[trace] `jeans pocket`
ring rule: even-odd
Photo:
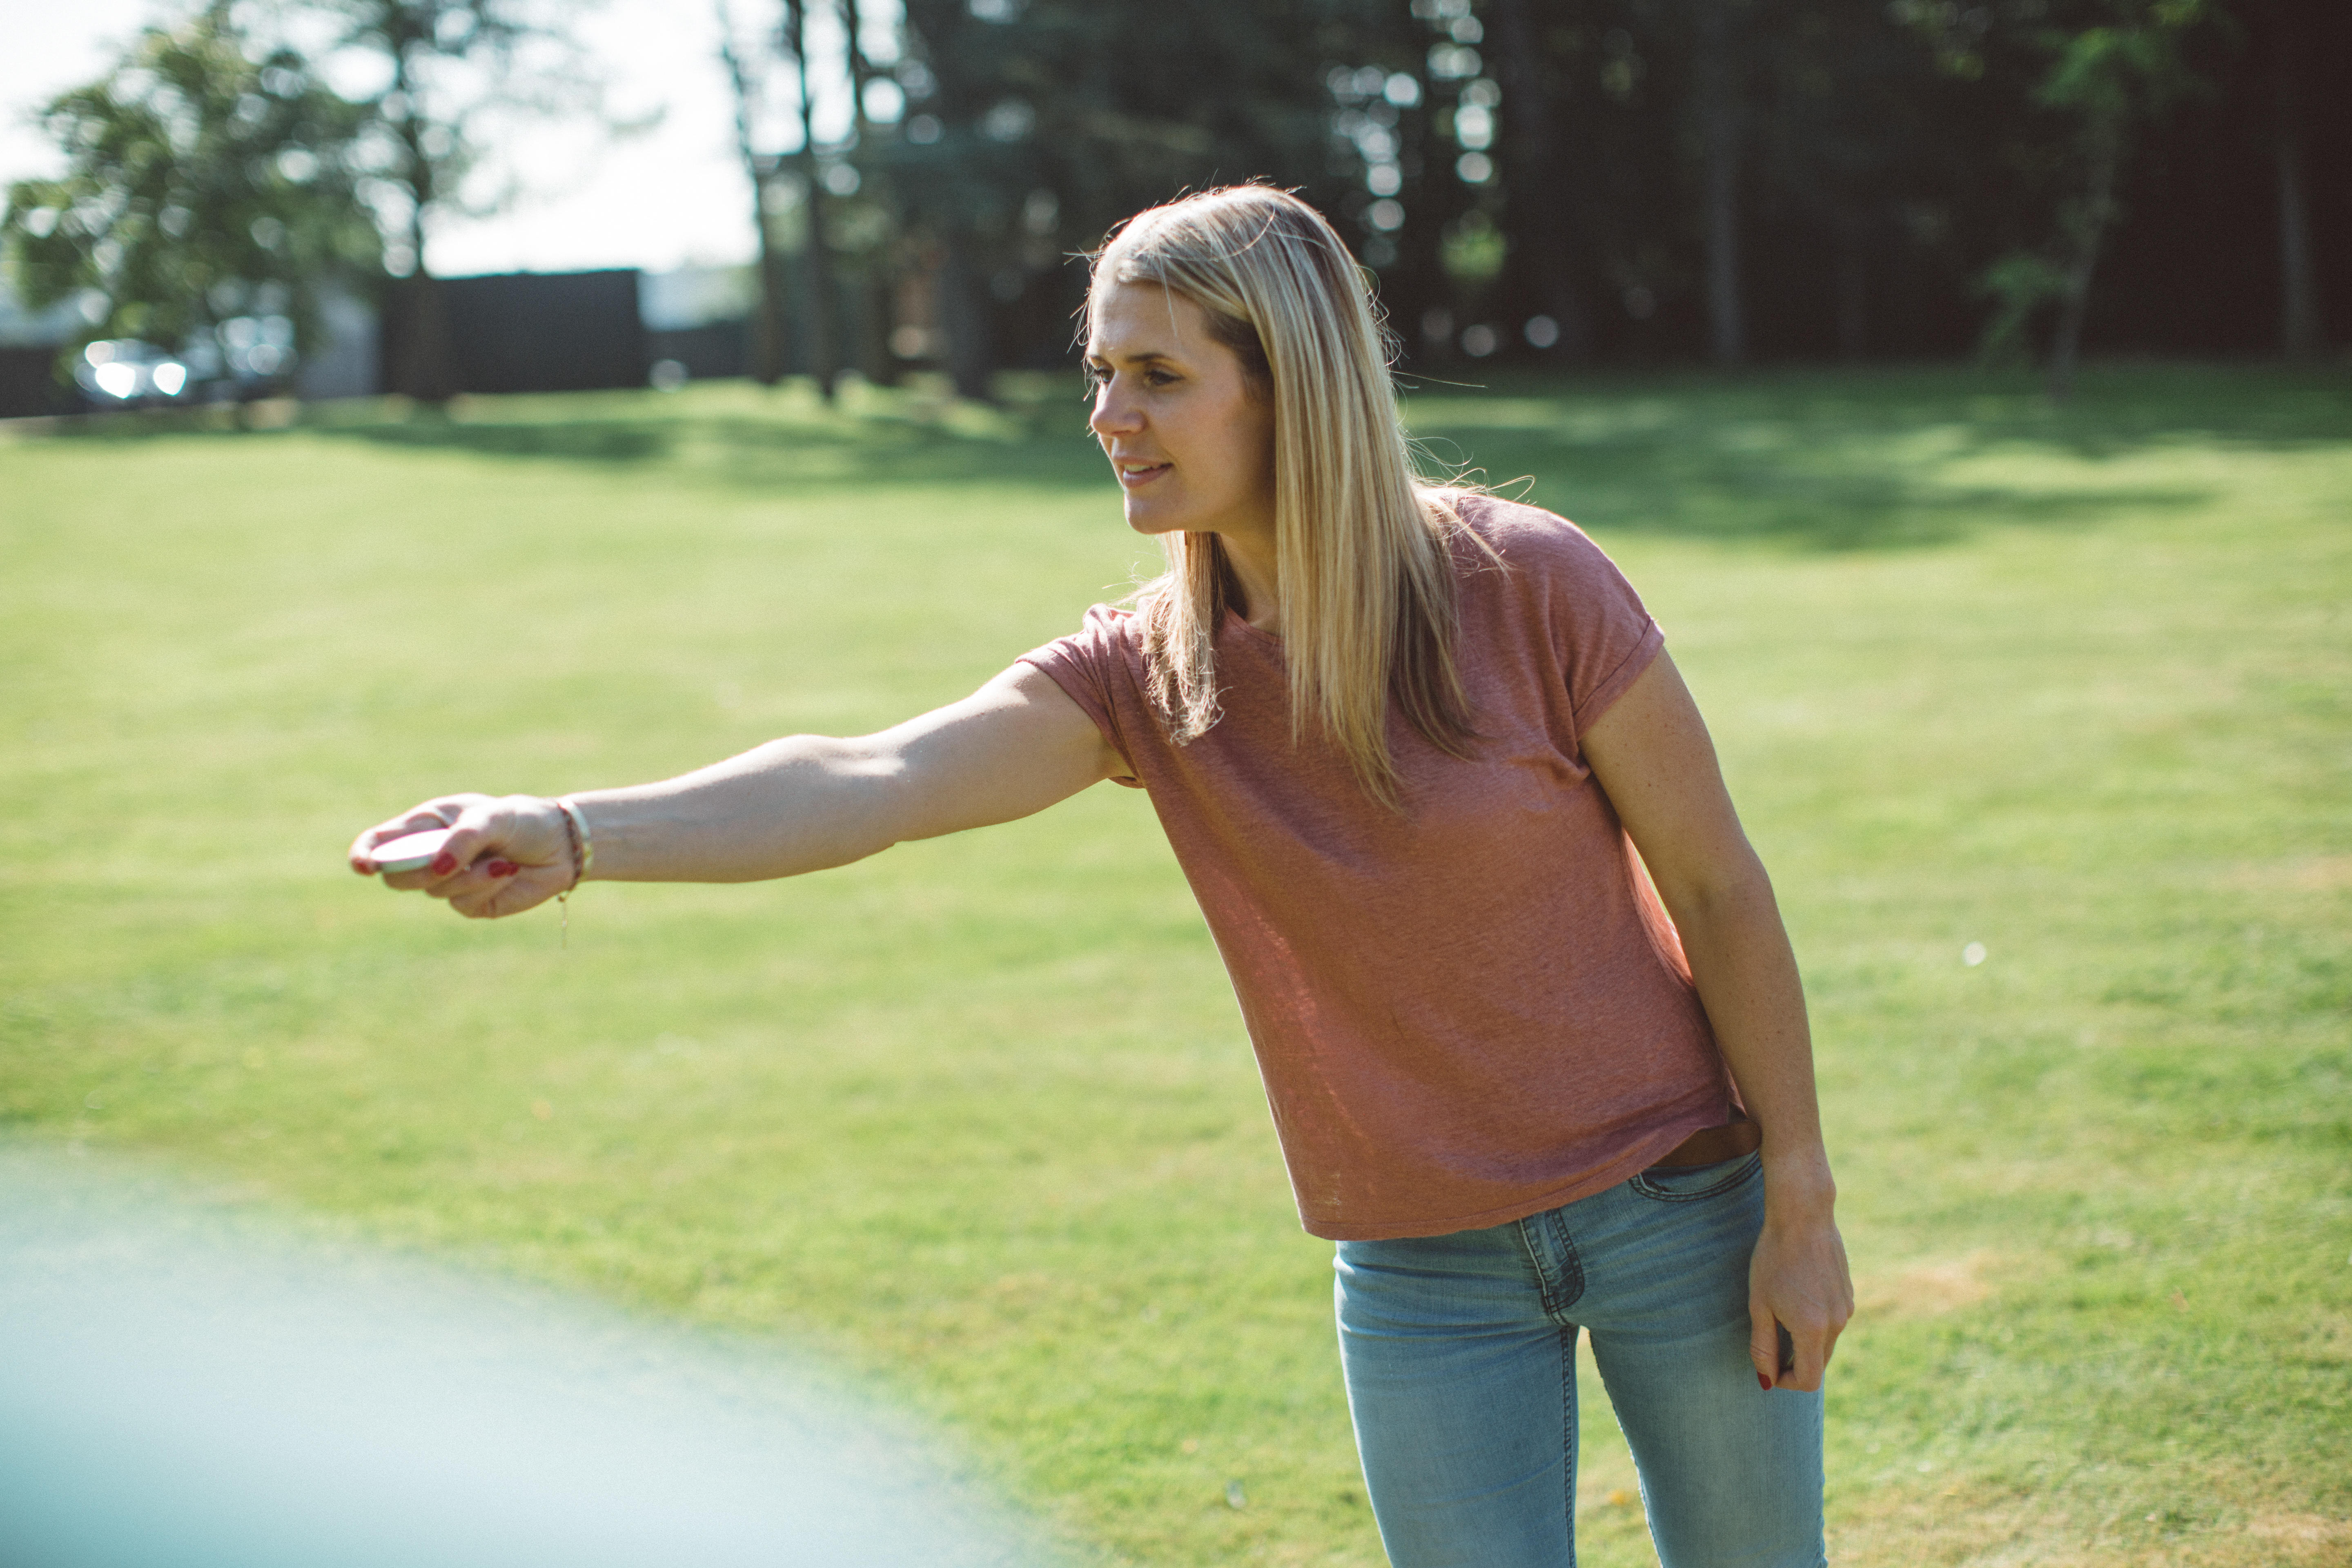
[[[1714,1163],[1684,1167],[1653,1167],[1632,1177],[1627,1184],[1638,1194],[1660,1202],[1691,1202],[1717,1196],[1738,1189],[1761,1173],[1761,1151]]]

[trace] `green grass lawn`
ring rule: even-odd
[[[277,432],[126,425],[0,442],[0,1126],[33,1139],[147,1152],[369,1236],[817,1348],[948,1425],[984,1472],[1070,1541],[1115,1563],[1378,1563],[1330,1344],[1328,1247],[1298,1231],[1247,1047],[1212,947],[1142,798],[1104,786],[1031,821],[759,888],[587,888],[560,946],[555,911],[478,926],[350,877],[340,850],[362,825],[443,789],[551,792],[667,775],[787,731],[860,732],[961,694],[1149,568],[1063,385],[1039,382],[1002,412],[866,392],[845,416],[748,388],[467,403],[446,422],[360,407]],[[1846,1564],[2336,1564],[2352,1550],[2352,381],[2254,370],[2114,367],[2053,410],[2026,384],[1960,370],[1528,383],[1417,395],[1416,433],[1590,527],[1643,589],[1708,714],[1808,973],[1844,1220],[1864,1301],[1831,1385],[1832,1552]],[[1628,1460],[1589,1376],[1581,1528],[1592,1564],[1650,1561]]]

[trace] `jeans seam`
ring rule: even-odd
[[[1538,1222],[1540,1216],[1527,1216],[1516,1222],[1516,1227],[1525,1255],[1538,1280],[1539,1302],[1548,1316],[1556,1318],[1559,1310],[1555,1304],[1558,1294],[1557,1285],[1544,1258],[1544,1249],[1537,1244],[1528,1228]]]
[[[1576,1568],[1578,1555],[1575,1503],[1577,1456],[1577,1412],[1575,1395],[1576,1359],[1575,1344],[1578,1329],[1573,1325],[1564,1325],[1559,1330],[1562,1352],[1562,1392],[1564,1506],[1569,1548],[1568,1568]]]
[[[1562,1296],[1559,1310],[1564,1312],[1580,1300],[1585,1292],[1586,1281],[1580,1251],[1563,1217],[1555,1210],[1549,1215],[1564,1258]]]
[[[1547,1308],[1556,1321],[1578,1301],[1585,1292],[1586,1281],[1580,1253],[1559,1211],[1552,1210],[1540,1216],[1548,1226],[1561,1257],[1560,1279],[1556,1304]]]
[[[1525,1217],[1515,1224],[1524,1252],[1537,1278],[1541,1307],[1556,1322],[1584,1294],[1585,1279],[1574,1243],[1555,1212]],[[1545,1260],[1545,1248],[1538,1245],[1529,1227],[1541,1224],[1548,1224],[1563,1256],[1564,1267],[1557,1278]]]

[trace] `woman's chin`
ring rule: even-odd
[[[1148,536],[1157,536],[1181,531],[1184,527],[1183,520],[1170,509],[1156,506],[1131,496],[1126,499],[1124,515],[1129,527],[1137,533]]]

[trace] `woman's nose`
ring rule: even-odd
[[[1115,378],[1101,384],[1097,392],[1088,420],[1090,429],[1099,437],[1130,433],[1139,428],[1139,417],[1131,400],[1125,395]]]

